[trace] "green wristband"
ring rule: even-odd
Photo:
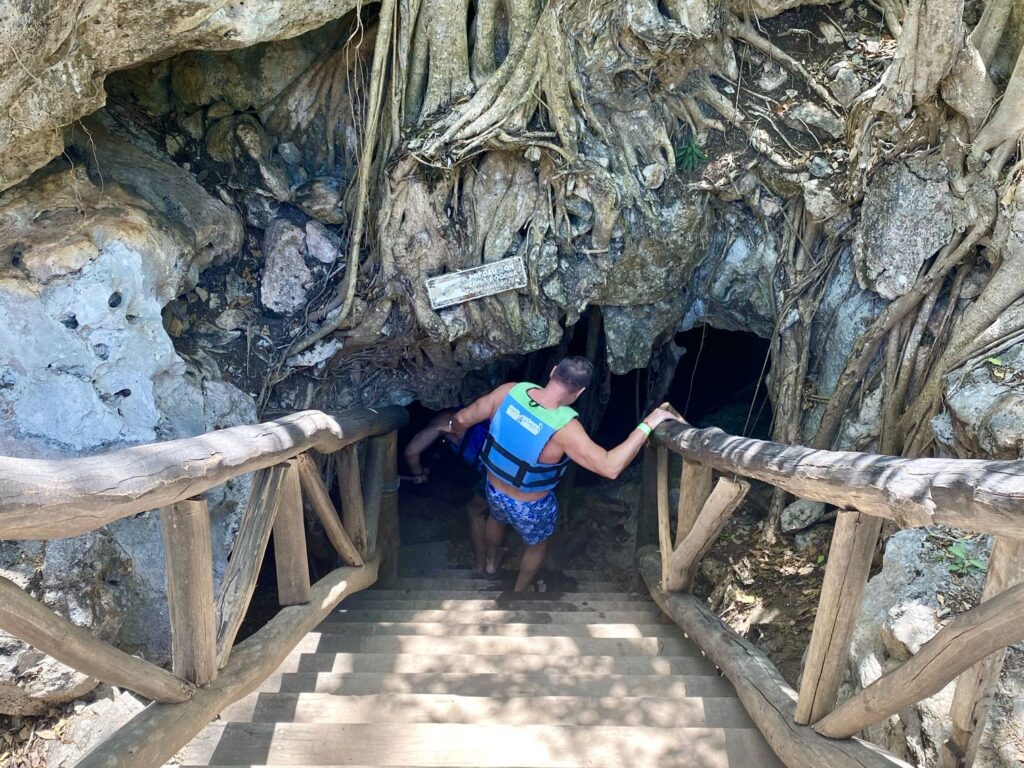
[[[636,429],[641,431],[644,435],[649,437],[653,431],[651,427],[644,422],[639,423],[636,428]]]

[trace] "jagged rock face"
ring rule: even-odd
[[[211,3],[170,0],[156,4],[121,0],[90,5],[80,0],[55,5],[35,0],[0,6],[0,105],[0,190],[13,185],[63,151],[62,129],[103,106],[105,100],[104,79],[109,73],[192,49],[222,50],[248,47],[262,41],[291,38],[342,16],[356,5],[352,0],[314,0],[300,3],[283,0],[255,3]]]
[[[160,163],[135,146],[118,147],[115,137],[94,133],[94,149],[109,174],[101,186],[93,184],[83,167],[54,166],[0,196],[0,426],[0,450],[7,455],[55,457],[107,449],[119,445],[182,437],[255,419],[251,398],[223,381],[206,381],[176,353],[162,321],[162,307],[195,279],[201,266],[238,248],[241,229],[237,214],[209,196],[175,166]],[[146,514],[76,538],[44,542],[4,543],[0,549],[0,571],[59,613],[98,636],[161,662],[170,655],[162,540],[158,515]],[[96,683],[0,632],[0,711],[27,715],[83,694]],[[247,489],[246,479],[225,485],[210,497],[215,533],[216,575],[223,572]]]

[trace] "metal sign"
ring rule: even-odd
[[[507,291],[516,290],[527,286],[527,277],[524,263],[522,257],[514,257],[427,279],[426,284],[432,309],[437,310]]]

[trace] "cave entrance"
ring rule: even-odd
[[[716,426],[732,434],[769,439],[773,420],[767,384],[769,342],[751,333],[722,330],[705,325],[677,334],[656,353],[651,367],[615,376],[599,363],[595,383],[576,406],[596,441],[609,448],[624,440],[652,405],[668,400],[697,427]],[[401,485],[399,511],[403,548],[402,572],[412,575],[450,567],[470,567],[473,561],[466,510],[480,477],[440,438],[422,453],[421,464],[430,470],[429,481],[418,485],[408,481],[411,471],[402,457],[405,446],[440,413],[416,402],[409,404],[410,424],[399,434],[400,474],[408,478]],[[592,531],[582,535],[583,521],[597,494],[622,499],[622,514],[628,515],[635,507],[621,487],[638,484],[640,464],[639,460],[617,481],[608,481],[580,468],[568,474],[561,497],[560,541],[553,541],[551,562],[563,568],[584,567],[573,559],[595,539]],[[551,366],[563,355],[595,352],[594,340],[587,344],[589,322],[581,322],[558,348],[542,350],[520,358],[509,370],[507,379],[545,382]],[[595,358],[604,359],[603,338],[599,333]],[[511,554],[519,551],[511,533],[506,543]]]

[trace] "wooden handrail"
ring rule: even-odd
[[[261,424],[234,427],[191,438],[128,448],[91,457],[51,460],[0,457],[0,540],[41,540],[79,535],[128,516],[191,498],[236,476],[278,464],[308,450],[332,453],[365,438],[395,431],[408,419],[401,407],[388,407],[333,416],[317,411],[305,411]]]
[[[82,761],[141,766],[161,763],[192,737],[221,708],[258,685],[305,634],[346,595],[375,582],[381,561],[393,560],[397,551],[396,431],[409,420],[404,408],[391,407],[337,415],[308,411],[258,425],[235,427],[188,439],[131,448],[87,458],[56,461],[0,458],[0,539],[47,539],[80,534],[141,511],[160,509],[166,560],[174,673],[112,647],[49,610],[9,580],[0,578],[0,627],[84,673],[158,701]],[[214,609],[209,511],[200,493],[248,471],[257,474]],[[314,461],[305,453],[312,450],[355,457],[355,442],[369,438],[367,473],[361,478],[354,460],[341,496],[360,500],[346,511],[346,521],[361,532],[362,547],[373,556],[363,559],[343,526]],[[279,601],[288,607],[253,637],[235,647],[234,642],[252,596],[272,529],[278,574]],[[305,543],[304,500],[324,522],[338,554],[358,567],[338,569],[310,587]],[[158,751],[162,756],[157,762],[148,758]],[[379,530],[389,539],[377,541]]]
[[[808,733],[808,723],[822,736],[844,740],[900,709],[933,694],[959,674],[954,733],[943,752],[944,768],[970,766],[982,728],[990,690],[1003,659],[999,649],[1024,637],[1024,585],[1024,566],[1011,567],[1006,557],[1024,547],[1024,461],[920,459],[821,450],[732,436],[718,429],[698,429],[684,422],[668,422],[659,428],[645,457],[637,543],[649,542],[655,506],[661,558],[637,562],[657,602],[732,679],[753,718],[789,768],[816,768],[825,753]],[[697,567],[746,490],[731,478],[739,475],[769,483],[803,498],[826,502],[844,510],[835,525],[813,630],[802,671],[800,694],[794,706],[764,710],[767,699],[781,700],[770,679],[778,674],[763,655],[752,666],[739,638],[698,599],[688,595]],[[845,675],[851,639],[884,518],[906,527],[940,524],[998,535],[984,603],[951,621],[911,659],[836,708],[840,685]],[[668,450],[684,457],[674,538],[671,533]],[[770,731],[787,732],[802,745],[798,749],[774,739]],[[749,697],[742,693],[749,674],[763,677]],[[713,468],[723,474],[710,496]],[[847,758],[837,753],[829,765],[844,765]],[[723,644],[716,633],[734,636]]]
[[[845,510],[856,510],[895,521],[903,527],[917,527],[938,524],[1015,538],[1024,538],[1024,461],[998,461],[951,459],[912,459],[852,452],[825,451],[730,435],[717,428],[698,429],[686,423],[666,422],[654,434],[655,441],[690,460],[700,462],[720,471],[765,481],[802,498],[826,502]]]

